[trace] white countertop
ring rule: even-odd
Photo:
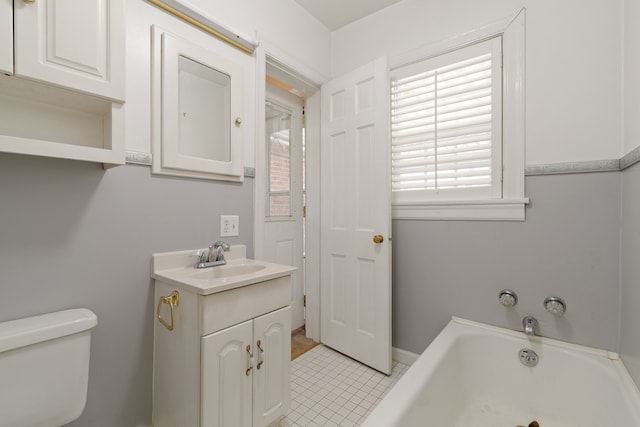
[[[198,257],[194,255],[199,249],[192,250],[152,254],[152,278],[161,281],[168,283],[181,289],[203,295],[208,295],[277,278],[290,275],[298,269],[292,266],[278,264],[246,258],[246,247],[242,245],[234,245],[225,253],[226,265],[199,269],[194,268]],[[253,265],[265,267],[257,271],[223,277],[215,277],[220,273],[234,269],[244,269],[250,270]],[[220,269],[218,272],[213,269]]]

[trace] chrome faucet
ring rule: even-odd
[[[225,265],[226,261],[224,258],[224,252],[230,250],[230,245],[226,242],[222,241],[218,241],[213,244],[209,246],[208,252],[204,251],[199,252],[199,259],[195,267],[198,268],[205,268],[218,266]]]
[[[213,244],[209,246],[209,262],[221,262],[222,264],[226,264],[224,257],[224,252],[229,251],[230,247],[229,243],[222,241],[218,241]]]
[[[525,335],[530,336],[535,336],[535,330],[538,325],[538,321],[532,316],[525,316],[522,321],[523,326]]]

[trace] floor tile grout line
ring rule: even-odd
[[[392,374],[387,376],[361,364],[325,346],[318,346],[300,356],[292,362],[291,374],[293,391],[291,409],[280,426],[294,427],[315,426],[357,426],[362,422],[406,371],[407,366],[394,361]]]

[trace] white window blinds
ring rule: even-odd
[[[394,70],[391,75],[392,149],[392,188],[395,200],[418,200],[480,198],[501,198],[501,89],[502,85],[501,68],[501,38],[492,39]]]

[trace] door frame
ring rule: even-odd
[[[320,189],[320,86],[329,79],[297,61],[266,41],[262,41],[255,52],[256,68],[256,112],[255,159],[255,163],[254,206],[256,212],[261,208],[263,213],[266,209],[265,184],[266,176],[263,169],[266,163],[266,147],[262,143],[266,130],[265,119],[266,81],[267,63],[274,65],[291,76],[292,82],[296,81],[304,85],[307,93],[316,90],[314,95],[309,94],[305,103],[306,153],[306,196],[307,200],[306,219],[306,251],[304,278],[307,298],[306,309],[306,336],[318,342],[320,341]],[[262,259],[264,254],[264,223],[254,214],[254,259]]]

